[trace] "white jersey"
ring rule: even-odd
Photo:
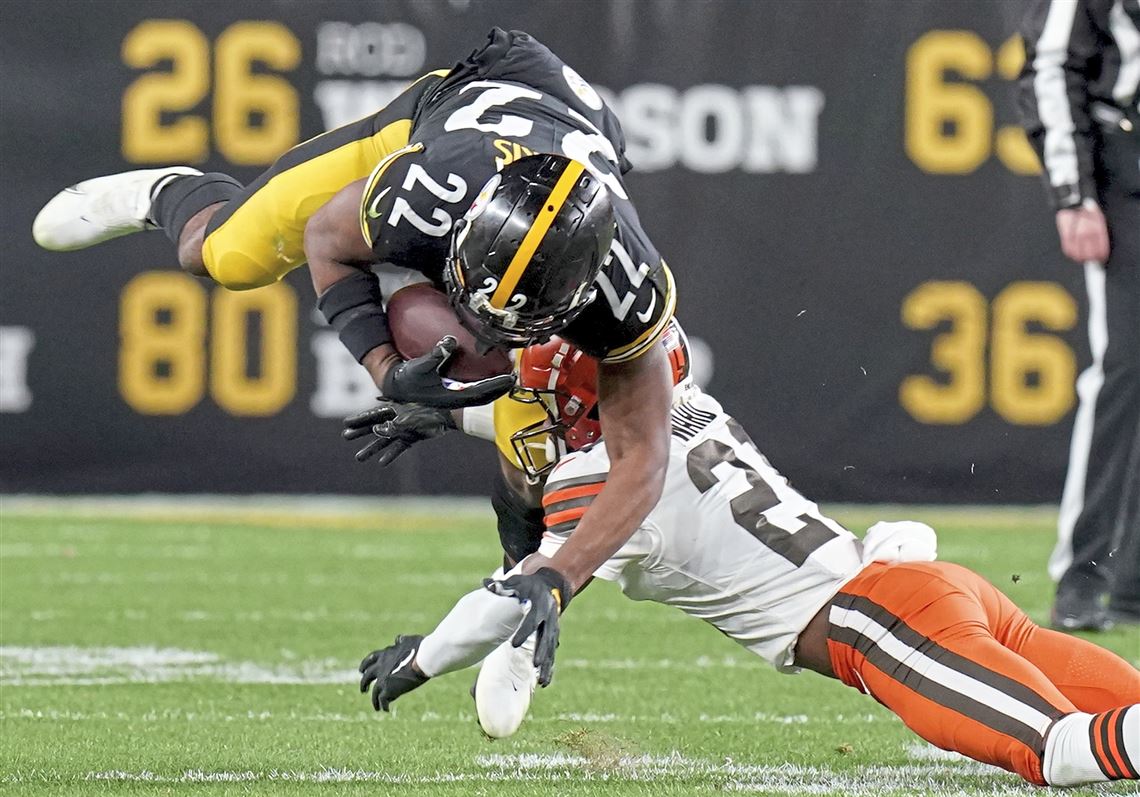
[[[669,461],[662,498],[628,542],[594,573],[597,577],[618,583],[629,598],[669,604],[707,622],[784,671],[795,671],[792,663],[797,636],[813,617],[862,567],[860,543],[850,531],[820,513],[817,505],[792,488],[757,449],[742,427],[710,396],[695,390],[686,401],[674,405]],[[604,442],[565,457],[549,475],[544,501],[548,527],[539,553],[551,557],[569,536],[607,476],[610,465]]]

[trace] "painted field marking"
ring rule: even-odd
[[[46,772],[13,773],[0,779],[1,783],[128,782],[171,784],[284,782],[311,783],[369,783],[395,785],[421,785],[455,783],[527,782],[546,785],[590,781],[655,783],[680,779],[707,778],[724,791],[780,795],[794,795],[839,793],[856,797],[873,797],[879,795],[986,795],[990,797],[1023,797],[1040,791],[1010,774],[956,763],[934,762],[896,766],[871,766],[843,772],[817,766],[744,764],[693,759],[676,752],[665,755],[624,756],[611,766],[599,767],[586,758],[568,753],[475,756],[473,772],[399,773],[357,769],[215,771],[192,769],[173,775],[115,769],[90,772],[71,780]]]
[[[473,710],[462,710],[450,713],[422,710],[417,714],[398,705],[393,707],[391,715],[377,714],[369,708],[361,708],[357,713],[252,710],[244,712],[193,711],[176,708],[151,709],[138,713],[123,711],[88,711],[69,709],[15,707],[0,711],[0,721],[95,722],[193,723],[202,722],[290,722],[313,723],[412,722],[471,725],[474,718]],[[561,712],[556,714],[527,717],[527,725],[549,723],[604,724],[620,723],[635,724],[646,723],[692,725],[697,724],[786,725],[875,723],[894,720],[890,715],[842,715],[830,716],[780,715],[761,712],[722,715],[662,713],[658,714],[634,714],[579,712]]]
[[[334,659],[265,665],[249,661],[226,661],[217,653],[170,648],[138,647],[0,646],[0,684],[11,686],[101,685],[135,683],[163,683],[192,680],[206,680],[240,684],[350,684],[359,677],[357,672]]]
[[[138,518],[156,522],[196,521],[218,523],[246,523],[293,528],[306,526],[350,530],[410,530],[442,523],[453,524],[460,521],[494,524],[489,501],[480,497],[369,497],[317,495],[258,495],[246,496],[146,494],[126,496],[68,496],[0,495],[6,517],[57,517]],[[1056,506],[978,506],[863,504],[827,504],[826,513],[845,518],[851,524],[864,527],[884,517],[893,517],[975,523],[999,529],[1019,527],[1027,522],[1055,524],[1057,512]]]
[[[239,684],[351,684],[360,677],[352,663],[334,658],[267,663],[228,659],[215,652],[148,646],[126,647],[32,646],[4,645],[0,647],[0,684],[7,686],[90,686],[135,683],[163,683],[197,680]],[[562,670],[608,671],[670,671],[695,672],[756,666],[752,659],[734,656],[712,657],[702,655],[692,659],[570,659],[558,661]],[[315,612],[290,618],[297,622],[325,622],[330,616]],[[253,622],[261,620],[259,613],[239,618]],[[182,618],[188,621],[203,621],[201,615]],[[277,618],[271,611],[266,616]]]
[[[907,756],[918,763],[897,766],[875,765],[840,772],[825,766],[763,765],[691,758],[675,751],[664,755],[624,756],[603,765],[584,756],[564,752],[478,755],[472,758],[473,772],[402,773],[359,769],[329,768],[314,770],[221,770],[189,769],[177,774],[162,774],[147,770],[107,769],[69,778],[46,770],[16,771],[0,777],[2,784],[93,782],[128,782],[170,784],[238,783],[369,783],[393,785],[523,782],[549,785],[592,781],[657,783],[681,779],[706,778],[723,791],[778,795],[844,794],[853,797],[900,796],[904,795],[1022,797],[1041,793],[1015,776],[916,741],[906,745]],[[1090,789],[1085,793],[1116,794],[1108,784]]]
[[[153,523],[238,524],[286,528],[318,528],[330,530],[390,531],[420,531],[451,527],[458,523],[484,524],[493,527],[494,516],[488,500],[479,498],[434,497],[428,498],[386,497],[382,499],[347,496],[311,495],[247,496],[197,495],[178,496],[152,494],[132,496],[62,496],[0,495],[6,518],[68,518],[94,521],[141,520]]]

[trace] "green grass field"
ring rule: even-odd
[[[567,615],[554,685],[535,696],[531,716],[515,738],[490,743],[480,735],[469,695],[472,672],[449,675],[400,700],[391,715],[377,715],[355,686],[355,667],[362,655],[402,632],[427,632],[455,600],[495,566],[497,545],[490,513],[478,504],[271,501],[266,503],[34,501],[3,499],[0,547],[0,792],[20,795],[157,794],[673,795],[722,792],[842,795],[1039,794],[1012,775],[934,750],[871,699],[813,674],[781,676],[712,629],[663,607],[629,602],[610,584],[590,588]],[[834,514],[859,530],[878,517],[923,519],[939,529],[941,558],[967,564],[992,579],[1039,622],[1045,618],[1051,592],[1043,567],[1053,539],[1053,513],[1041,510],[839,509]],[[1140,631],[1134,627],[1095,637],[1140,666]],[[1136,786],[1118,785],[1067,794],[1137,794]]]

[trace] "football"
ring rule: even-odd
[[[493,349],[485,354],[479,354],[476,349],[476,341],[470,332],[460,324],[445,294],[428,283],[419,283],[402,288],[389,298],[387,313],[395,347],[406,360],[427,354],[442,337],[452,334],[460,345],[449,362],[445,372],[448,377],[461,381],[472,381],[511,372],[512,364],[507,352],[500,349]]]

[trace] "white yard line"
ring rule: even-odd
[[[394,785],[422,785],[467,782],[472,783],[526,782],[548,785],[590,781],[656,783],[704,777],[721,790],[762,794],[791,795],[840,793],[852,797],[876,797],[880,795],[986,795],[994,797],[1016,797],[1037,794],[1038,790],[1011,775],[970,763],[929,762],[899,766],[870,766],[840,773],[827,767],[747,764],[692,759],[676,752],[660,756],[627,756],[604,768],[584,757],[566,753],[475,756],[473,760],[474,771],[413,774],[356,769],[212,771],[193,769],[174,774],[112,769],[87,773],[75,780],[93,782],[135,782],[169,784],[232,783],[370,783]],[[47,772],[13,773],[0,779],[0,783],[57,783],[70,781]]]
[[[986,767],[959,753],[938,748],[926,742],[919,740],[908,743],[905,749],[909,759],[920,761],[954,762],[974,765],[980,767]]]
[[[225,659],[220,653],[149,646],[125,647],[30,646],[3,645],[0,649],[0,684],[7,686],[94,686],[135,683],[163,683],[198,680],[240,684],[350,684],[359,677],[352,663],[335,659],[288,661],[270,663]],[[595,671],[672,671],[697,672],[757,666],[752,659],[733,656],[714,657],[700,656],[693,659],[567,659],[559,662],[559,669]],[[327,615],[315,612],[292,617],[294,622],[314,622],[327,620]],[[265,616],[278,617],[269,611]]]
[[[276,712],[264,710],[239,713],[207,712],[170,708],[133,713],[124,711],[88,711],[68,709],[14,707],[10,710],[0,710],[0,721],[97,722],[169,722],[173,723],[232,722],[372,723],[390,720],[368,708],[355,713],[325,712]],[[691,725],[699,724],[788,725],[855,723],[865,724],[894,720],[888,715],[839,715],[830,717],[797,715],[777,715],[763,712],[717,715],[681,715],[667,712],[655,715],[581,712],[565,712],[547,716],[532,716],[527,718],[527,724],[558,723],[595,724],[624,723],[634,725],[645,723]],[[392,721],[471,725],[474,717],[473,709],[447,714],[426,710],[416,714],[397,705],[393,708]]]
[[[266,513],[311,517],[365,516],[374,514],[430,517],[464,515],[493,516],[489,501],[483,498],[442,496],[422,497],[393,496],[381,498],[354,496],[316,495],[252,495],[246,496],[153,494],[88,496],[11,494],[0,496],[0,511],[5,515],[61,515],[125,517],[158,513],[191,518],[204,514],[254,515]]]
[[[269,666],[249,661],[226,661],[217,653],[169,648],[142,647],[0,646],[0,684],[7,686],[46,686],[69,685],[77,686],[205,680],[241,684],[347,684],[359,677],[356,671],[335,660],[302,661]]]
[[[375,497],[323,495],[252,495],[246,496],[153,494],[89,496],[9,494],[0,496],[0,516],[38,515],[42,516],[159,517],[201,519],[203,515],[255,519],[261,516],[277,517],[288,516],[301,520],[321,518],[368,518],[372,516],[419,519],[466,516],[481,520],[493,518],[488,499],[481,497],[422,496]],[[1051,523],[1056,520],[1056,506],[987,506],[864,504],[826,504],[827,513],[870,522],[880,519],[920,519],[933,516],[1002,527],[1027,521]]]
[[[175,784],[234,783],[369,783],[395,785],[522,782],[548,785],[593,781],[655,783],[709,778],[709,785],[723,791],[778,795],[842,794],[848,797],[865,797],[925,795],[943,797],[968,794],[974,797],[1027,797],[1041,792],[1010,774],[915,741],[905,748],[913,763],[900,766],[871,765],[840,772],[825,766],[765,765],[691,758],[675,751],[665,755],[623,756],[612,762],[600,762],[584,756],[564,752],[478,755],[471,760],[471,771],[418,773],[332,768],[313,770],[212,770],[189,769],[173,775],[144,770],[107,769],[69,778],[47,770],[15,771],[0,777],[0,784],[59,784],[77,782],[105,782]],[[35,717],[50,720],[78,718],[78,712],[39,716]],[[326,715],[322,721],[357,721],[354,716]],[[1108,785],[1089,789],[1086,793],[1113,794]],[[259,721],[275,717],[269,711],[245,717]],[[190,720],[192,712],[177,718]]]

